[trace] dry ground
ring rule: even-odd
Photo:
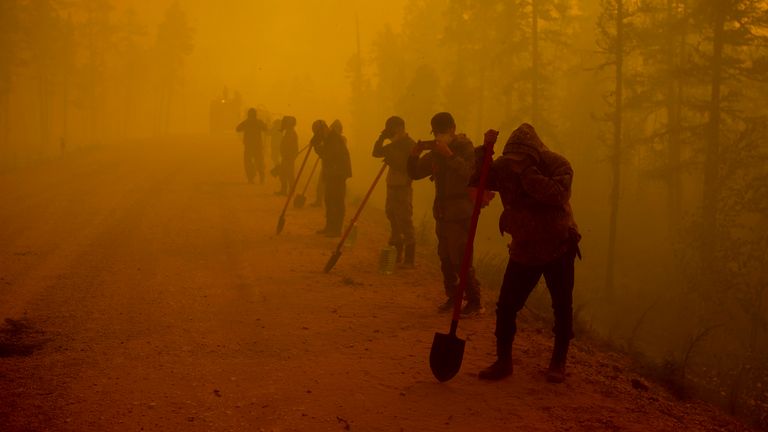
[[[500,383],[480,382],[475,373],[494,359],[492,298],[485,316],[460,323],[459,334],[468,341],[462,372],[447,384],[436,383],[426,362],[434,331],[447,331],[449,318],[434,312],[442,291],[436,261],[430,250],[421,251],[419,270],[380,276],[376,270],[377,253],[387,237],[380,213],[373,209],[364,214],[357,241],[328,276],[321,271],[335,242],[313,234],[323,221],[321,209],[291,210],[282,236],[273,232],[282,201],[272,194],[276,185],[256,186],[243,183],[237,143],[231,140],[178,139],[173,142],[124,145],[74,154],[33,167],[0,175],[0,320],[0,419],[1,431],[498,431],[736,431],[748,428],[701,402],[678,402],[655,384],[646,390],[632,387],[633,374],[627,360],[577,340],[571,357],[569,381],[562,385],[546,384],[543,373],[551,345],[549,332],[531,320],[524,324],[516,347],[515,376]]]

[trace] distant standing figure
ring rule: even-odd
[[[438,244],[438,255],[440,260],[446,299],[437,309],[441,312],[447,312],[453,309],[458,288],[461,266],[468,237],[474,204],[467,185],[475,167],[475,156],[472,142],[463,134],[457,134],[455,121],[450,113],[442,112],[432,116],[431,125],[435,140],[428,142],[418,141],[408,159],[408,174],[414,181],[429,177],[435,184],[435,196],[433,206],[433,213]],[[475,275],[474,267],[470,265],[465,294],[467,301],[461,313],[465,315],[475,315],[483,312],[480,291],[480,284]],[[420,155],[426,150],[430,150],[425,156]]]
[[[508,233],[513,237],[509,247],[509,259],[500,290],[496,313],[496,329],[497,361],[479,373],[481,379],[498,380],[512,374],[512,346],[516,331],[516,315],[525,305],[527,299],[543,274],[550,294],[554,317],[554,347],[547,375],[547,381],[558,383],[565,380],[565,364],[570,341],[573,337],[573,315],[572,311],[575,257],[580,255],[578,244],[581,238],[576,225],[570,203],[573,168],[564,157],[550,150],[544,145],[531,125],[523,123],[510,136],[503,150],[503,154],[493,162],[487,177],[487,190],[499,192],[504,208],[498,224],[503,233]],[[477,184],[480,175],[476,172],[470,184]]]
[[[317,139],[314,148],[322,161],[322,175],[325,187],[326,226],[317,232],[328,237],[340,237],[345,213],[346,180],[352,176],[350,155],[348,151],[346,138],[342,135],[343,131],[341,121],[335,120],[330,127],[321,131],[321,138]]]
[[[262,121],[257,118],[257,112],[254,108],[250,108],[247,114],[247,118],[237,126],[236,131],[243,133],[244,155],[244,165],[246,177],[249,183],[253,183],[257,172],[260,179],[260,183],[264,184],[264,155],[262,139],[262,133],[267,131],[267,127]]]
[[[277,119],[272,122],[270,130],[270,158],[274,167],[272,173],[273,176],[280,176],[279,168],[278,168],[281,162],[281,147],[283,136],[282,119]]]
[[[407,172],[407,163],[409,155],[415,143],[406,132],[404,119],[394,116],[387,119],[383,130],[374,145],[372,155],[377,158],[383,158],[389,168],[386,181],[387,187],[385,210],[391,229],[389,244],[397,249],[397,262],[404,268],[413,268],[415,259],[415,236],[412,218],[413,214],[413,196],[412,181]],[[387,145],[383,144],[387,140],[391,141]]]
[[[295,130],[296,122],[295,117],[289,116],[284,116],[280,125],[283,132],[280,148],[281,161],[280,168],[281,189],[276,193],[279,195],[286,195],[292,190],[294,181],[294,171],[295,161],[298,155],[298,137]]]

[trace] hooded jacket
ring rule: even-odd
[[[324,179],[332,179],[345,180],[352,176],[351,163],[350,155],[347,146],[345,137],[333,130],[329,130],[322,139],[317,139],[313,137],[313,143],[315,151],[322,160],[322,175]]]
[[[523,124],[512,133],[505,146],[502,156],[493,161],[489,171],[486,186],[487,190],[499,192],[504,209],[499,221],[499,228],[502,234],[509,233],[512,237],[510,248],[510,259],[523,264],[532,265],[544,264],[556,259],[571,248],[575,249],[580,237],[570,204],[573,170],[569,162],[562,156],[548,149],[542,142],[531,125]],[[479,178],[479,163],[470,183],[477,186]],[[482,153],[482,147],[477,152]],[[481,154],[477,160],[482,160]]]

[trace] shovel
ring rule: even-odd
[[[311,144],[305,147],[307,151],[299,170],[293,183],[292,184],[290,191],[278,220],[276,231],[278,235],[282,232],[286,221],[285,216],[287,209],[296,190],[296,185],[300,178],[311,153],[312,148]]]
[[[443,382],[450,380],[459,372],[464,354],[465,341],[457,337],[456,333],[464,291],[468,282],[468,277],[477,225],[484,197],[485,187],[493,154],[493,148],[498,132],[490,130],[486,133],[484,145],[484,156],[472,215],[466,244],[459,276],[460,280],[456,295],[449,334],[435,333],[429,359],[431,371],[438,381]]]
[[[294,208],[303,208],[306,202],[306,193],[310,184],[314,174],[320,162],[320,158],[318,157],[315,162],[311,170],[304,188],[301,194],[297,194],[294,200]]]
[[[363,209],[380,179],[387,168],[387,164],[384,164],[379,171],[373,182],[359,206],[356,212],[345,231],[334,252],[329,259],[324,268],[324,273],[329,273],[338,261],[341,256],[344,243],[355,225]]]

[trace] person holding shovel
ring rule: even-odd
[[[430,121],[435,140],[426,142],[420,141],[415,144],[407,162],[407,171],[412,180],[417,180],[429,177],[435,183],[435,196],[433,204],[433,214],[436,224],[436,233],[438,240],[438,254],[441,264],[446,301],[437,308],[441,312],[452,311],[459,281],[459,274],[467,240],[474,203],[468,189],[468,182],[475,166],[475,156],[472,143],[464,134],[457,134],[455,121],[450,113],[442,112],[434,115]],[[483,313],[480,291],[480,285],[475,275],[474,267],[470,266],[467,277],[468,281],[466,291],[467,303],[461,311],[464,316]],[[423,151],[430,151],[422,156]]]
[[[407,165],[408,157],[414,145],[414,141],[410,138],[405,129],[405,123],[403,119],[395,115],[386,120],[385,127],[374,145],[372,155],[376,158],[383,158],[389,169],[386,180],[387,190],[385,205],[385,211],[391,227],[389,245],[395,247],[397,251],[396,261],[403,268],[414,268],[415,258],[415,236],[412,218],[413,212],[412,200],[413,196],[412,181],[407,172]],[[387,145],[383,144],[387,140],[391,141]]]
[[[494,161],[487,175],[486,190],[499,192],[504,208],[499,222],[500,232],[512,234],[512,241],[509,246],[509,259],[497,303],[495,332],[497,348],[497,361],[479,373],[479,379],[499,380],[513,373],[511,353],[516,330],[516,317],[543,274],[552,300],[555,341],[547,376],[547,381],[559,383],[565,380],[565,364],[570,341],[573,337],[572,300],[573,296],[575,256],[580,256],[578,245],[580,237],[570,204],[573,169],[566,159],[545,146],[531,125],[524,123],[512,133],[504,147],[502,155]],[[476,171],[469,185],[476,184],[480,175]]]
[[[345,213],[346,180],[352,176],[350,155],[347,148],[346,139],[342,134],[342,126],[340,120],[335,120],[330,127],[321,127],[313,139],[313,146],[322,162],[322,175],[325,185],[326,226],[317,232],[328,237],[340,237]]]

